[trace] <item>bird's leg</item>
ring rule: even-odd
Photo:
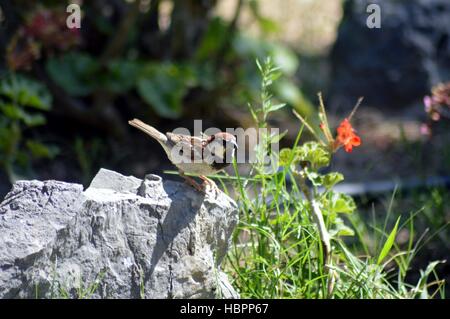
[[[193,187],[197,190],[201,192],[205,191],[204,190],[204,188],[199,184],[193,178],[188,176],[183,173],[185,172],[179,171],[180,175],[180,176],[184,178],[186,183]]]
[[[199,178],[202,179],[203,183],[202,185],[208,186],[208,185],[213,188],[217,188],[217,186],[214,181],[203,175],[200,175]]]

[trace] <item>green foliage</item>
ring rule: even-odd
[[[92,282],[86,282],[79,273],[78,275],[71,274],[63,280],[57,274],[58,261],[56,258],[52,268],[50,287],[49,286],[50,294],[49,299],[90,299],[98,289],[106,274],[106,270],[103,269],[97,274]],[[35,298],[37,299],[45,296],[40,296],[39,285],[35,284]]]
[[[104,158],[105,156],[105,146],[102,140],[98,138],[94,138],[90,140],[84,140],[80,137],[76,137],[74,143],[73,147],[76,161],[81,171],[81,180],[83,184],[88,185],[96,172],[95,170],[100,166],[99,159]]]
[[[175,64],[154,64],[147,65],[137,84],[138,93],[146,103],[153,107],[157,114],[162,117],[171,118],[177,118],[181,115],[182,109],[182,100],[188,91],[189,86],[195,84],[196,80],[191,68]]]
[[[344,180],[344,176],[340,173],[336,172],[332,172],[332,173],[325,174],[322,179],[321,182],[325,188],[330,189],[338,183]]]
[[[212,54],[217,53],[221,48],[222,43],[217,39],[224,39],[227,34],[227,25],[223,19],[219,17],[214,17],[210,22],[201,42],[196,51],[195,56],[195,60],[200,61],[207,61],[211,58]]]
[[[209,90],[222,85],[222,81],[211,74],[211,61],[202,61],[210,56],[214,51],[219,49],[219,43],[216,37],[218,33],[224,32],[222,24],[216,19],[211,24],[210,29],[206,34],[197,52],[196,60],[186,63],[167,62],[163,63],[145,62],[132,59],[117,59],[107,62],[105,66],[100,65],[98,59],[86,53],[80,52],[73,52],[49,59],[46,65],[46,69],[52,80],[65,90],[69,94],[76,97],[87,97],[100,89],[115,94],[123,94],[131,90],[135,89],[144,102],[150,106],[160,117],[175,119],[181,116],[183,109],[182,101],[191,88],[200,87]],[[260,55],[267,55],[266,52],[272,52],[275,61],[281,65],[280,72],[271,74],[277,77],[284,75],[283,79],[277,85],[275,92],[279,99],[284,100],[300,109],[302,113],[310,113],[310,107],[306,105],[297,86],[285,76],[293,76],[298,67],[298,60],[294,53],[284,46],[271,44],[269,49],[261,51]],[[245,74],[239,76],[237,84],[245,88],[248,94],[252,94],[255,90],[250,82],[255,78],[255,69],[244,68]],[[271,109],[267,113],[273,112],[285,106],[285,103],[270,105]],[[255,54],[255,50],[244,51],[242,59]],[[267,92],[267,95],[272,97],[272,93]],[[264,43],[258,43],[264,47]]]
[[[70,95],[78,97],[88,96],[99,90],[104,90],[111,93],[118,94],[122,94],[135,87],[137,79],[140,73],[141,67],[136,61],[124,59],[115,59],[110,61],[103,67],[96,58],[85,53],[72,52],[61,56],[49,59],[46,66],[49,74],[52,79]]]
[[[405,276],[415,250],[409,247],[406,252],[392,255],[396,237],[402,226],[398,220],[390,234],[382,233],[387,239],[376,257],[359,257],[350,250],[343,238],[356,235],[360,239],[359,227],[352,222],[352,227],[346,225],[346,219],[355,217],[356,204],[350,196],[334,191],[333,187],[344,179],[342,174],[335,172],[323,173],[319,170],[329,165],[332,155],[329,150],[316,141],[299,144],[303,128],[301,128],[293,147],[280,150],[278,168],[268,173],[263,162],[253,163],[248,177],[240,176],[234,162],[236,177],[230,178],[240,211],[240,221],[233,238],[233,245],[227,259],[227,269],[243,298],[412,298],[420,296],[430,297],[435,294],[428,295],[428,276],[433,273],[437,263],[433,263],[423,272],[416,289],[405,282]],[[260,107],[249,106],[258,127],[266,127],[267,111],[273,109],[268,88],[276,78],[277,70],[269,59],[262,65],[258,63],[263,78]],[[259,158],[269,154],[268,146],[273,136],[265,135],[258,148]],[[398,271],[386,271],[387,264],[379,264],[389,256],[399,265]],[[397,279],[397,288],[392,285],[393,277]]]
[[[275,42],[270,42],[264,39],[252,38],[242,33],[238,33],[233,41],[233,47],[236,55],[245,61],[250,61],[249,57],[255,57],[262,61],[266,56],[271,56],[274,63],[278,66],[276,72],[271,72],[272,76],[276,76],[278,79],[271,88],[271,92],[275,98],[290,105],[300,113],[306,116],[310,116],[313,112],[314,108],[308,100],[304,96],[299,86],[292,78],[298,70],[299,64],[299,60],[295,53],[286,46]],[[241,82],[251,96],[256,95],[259,89],[256,84],[258,81],[258,72],[259,68],[255,69],[251,63],[242,65],[241,74]]]
[[[286,45],[264,37],[251,36],[236,22],[242,10],[247,8],[264,35],[278,33],[281,27],[276,22],[262,15],[257,1],[244,1],[236,8],[235,19],[228,21],[214,14],[214,5],[204,6],[196,2],[186,6],[183,1],[169,1],[174,7],[169,17],[163,17],[163,10],[159,10],[159,2],[150,3],[150,11],[139,8],[132,2],[117,6],[87,3],[83,5],[83,32],[70,34],[74,38],[65,45],[53,43],[48,37],[48,30],[53,30],[58,37],[59,24],[52,20],[37,26],[33,32],[40,35],[32,38],[23,29],[30,28],[30,23],[36,16],[53,14],[58,22],[61,14],[65,14],[64,7],[54,1],[41,6],[27,5],[18,3],[13,6],[16,12],[26,12],[18,28],[6,40],[11,47],[7,54],[8,66],[14,71],[28,71],[37,65],[39,72],[29,72],[30,77],[49,78],[51,94],[71,106],[77,105],[75,112],[65,112],[68,121],[76,120],[92,127],[96,125],[101,130],[103,126],[88,119],[108,114],[118,120],[113,124],[119,134],[125,131],[124,127],[127,102],[148,107],[159,117],[178,120],[188,108],[205,105],[209,108],[224,107],[238,107],[259,94],[259,83],[258,70],[252,61],[270,56],[279,67],[279,78],[276,85],[271,86],[270,92],[278,102],[271,105],[270,113],[288,104],[306,116],[312,113],[313,107],[303,95],[301,89],[295,80],[300,65],[298,55]],[[157,24],[163,19],[174,23],[168,31]],[[33,47],[17,45],[23,43],[33,43]]]
[[[272,95],[269,90],[269,88],[273,83],[282,73],[278,72],[279,68],[273,66],[272,60],[270,58],[265,61],[264,68],[256,59],[256,63],[263,77],[263,80],[261,86],[261,108],[252,108],[250,104],[249,106],[252,114],[256,123],[258,123],[260,127],[264,127],[266,123],[269,114],[284,107],[286,104],[283,103],[274,105],[271,102]]]
[[[96,71],[98,70],[98,66],[94,58],[85,53],[79,53],[73,52],[62,56],[49,59],[46,65],[47,72],[52,79],[69,94],[73,96],[86,96],[93,93],[98,82],[96,75]]]
[[[344,236],[354,236],[355,232],[354,233],[353,229],[346,225],[345,226],[344,220],[338,217],[335,217],[333,221],[333,226],[330,230],[329,233],[332,238],[336,238]]]
[[[187,92],[189,87],[196,83],[192,67],[173,63],[147,63],[134,60],[112,60],[103,68],[95,58],[83,53],[70,53],[57,58],[50,59],[47,64],[47,69],[53,80],[72,96],[88,96],[99,90],[117,94],[122,94],[135,88],[143,101],[153,108],[159,116],[169,118],[177,118],[181,115],[182,107],[182,99]]]
[[[5,77],[0,83],[0,94],[3,100],[2,103],[2,108],[4,105],[11,106],[11,110],[16,111],[16,112],[13,118],[20,119],[22,115],[29,115],[24,112],[19,112],[22,110],[13,107],[19,105],[23,107],[34,108],[39,110],[48,111],[50,108],[51,98],[45,88],[40,84],[24,77],[11,75],[12,76]]]
[[[46,124],[46,120],[42,112],[49,111],[51,106],[51,97],[45,87],[39,83],[20,75],[12,74],[3,77],[0,81],[0,112],[2,115],[0,118],[0,168],[4,170],[11,181],[15,180],[17,175],[16,170],[18,166],[27,169],[29,166],[29,158],[52,158],[57,152],[56,148],[49,147],[35,140],[24,138],[24,132],[29,128]]]
[[[126,125],[127,107],[137,105],[136,100],[162,118],[179,119],[187,108],[201,104],[211,107],[226,105],[239,106],[259,98],[259,106],[248,105],[257,127],[265,128],[272,113],[287,110],[287,104],[312,121],[315,117],[314,109],[294,79],[301,65],[296,52],[266,36],[281,31],[276,23],[261,14],[258,0],[243,1],[243,7],[247,6],[263,33],[262,37],[250,36],[236,25],[212,14],[195,1],[183,10],[178,10],[185,2],[169,0],[175,8],[166,20],[177,21],[178,25],[166,30],[159,25],[161,10],[154,12],[156,1],[151,1],[151,10],[133,15],[136,1],[108,8],[111,14],[98,14],[106,7],[86,2],[83,6],[84,15],[81,45],[74,51],[44,48],[45,43],[36,43],[42,54],[23,64],[34,68],[26,77],[16,74],[4,76],[0,81],[0,166],[13,181],[19,172],[28,169],[32,158],[53,158],[57,150],[39,141],[35,128],[46,124],[45,112],[51,111],[52,95],[63,101],[74,100],[79,109],[66,113],[63,123],[74,120],[95,130],[96,122],[84,119],[103,118],[114,126]],[[387,232],[388,217],[383,226],[373,225],[375,245],[365,244],[370,233],[356,212],[356,204],[350,196],[335,191],[333,187],[345,178],[339,172],[325,172],[333,159],[330,150],[316,141],[301,143],[302,127],[294,144],[273,155],[268,147],[283,138],[284,134],[264,134],[256,149],[258,162],[253,164],[248,177],[239,176],[236,168],[236,177],[231,178],[240,208],[241,219],[228,260],[228,269],[243,297],[378,298],[431,297],[429,280],[435,279],[442,286],[435,273],[438,262],[430,264],[422,273],[418,284],[413,287],[404,282],[419,245],[413,245],[414,229],[411,217],[401,225],[398,220]],[[72,151],[84,182],[90,179],[105,144],[103,139],[76,139]],[[448,225],[444,206],[447,201],[441,193],[434,193],[422,202],[427,223],[439,230],[442,224]],[[59,2],[47,1],[41,6],[19,2],[11,6],[17,12],[24,12],[20,27],[26,26],[27,15]],[[405,250],[400,249],[395,237],[406,229],[412,235]],[[354,249],[350,250],[343,236],[354,236],[350,242],[362,244],[365,257],[361,259]],[[30,57],[29,52],[18,46],[7,52],[17,61]],[[47,87],[31,77],[48,78],[55,84]],[[15,30],[11,35],[4,35],[8,46],[21,30]],[[91,288],[79,290],[78,296],[89,296]],[[262,164],[265,157],[272,158],[272,167]],[[449,239],[436,231],[444,245]],[[267,56],[273,57],[255,65],[254,59],[261,61]],[[24,38],[19,43],[37,39]],[[192,18],[203,20],[192,24]],[[263,77],[261,87],[259,73]],[[62,290],[58,293],[70,296]],[[350,220],[352,227],[346,225]]]
[[[445,298],[446,294],[446,288],[445,281],[439,278],[438,273],[443,269],[441,260],[431,262],[426,266],[429,256],[427,252],[432,251],[435,259],[445,258],[448,250],[449,234],[447,230],[450,224],[444,216],[450,204],[448,190],[434,187],[430,189],[420,189],[402,194],[395,190],[390,198],[385,200],[382,195],[376,202],[376,206],[371,204],[369,209],[361,214],[353,214],[348,216],[358,238],[357,242],[352,240],[352,251],[365,255],[373,256],[372,263],[380,263],[380,268],[386,268],[390,271],[386,276],[406,298],[434,298],[438,297]],[[406,279],[412,277],[419,278],[416,285]],[[396,231],[394,230],[400,213],[402,215]],[[384,251],[390,251],[383,259]],[[418,271],[418,267],[427,269]],[[396,232],[396,238],[392,241],[393,236]],[[376,217],[383,214],[383,218]],[[432,269],[430,273],[425,271]],[[379,208],[383,212],[378,212]]]
[[[261,28],[262,31],[266,34],[279,32],[280,28],[278,24],[273,20],[262,15],[260,11],[259,2],[260,1],[254,0],[250,0],[249,3],[249,8],[254,17]]]
[[[281,166],[285,166],[289,163],[294,166],[303,162],[307,162],[315,170],[322,167],[328,166],[331,156],[328,150],[322,145],[316,142],[307,142],[300,146],[298,146],[292,149],[287,148],[282,150],[280,154]],[[334,178],[337,178],[334,174],[327,177],[329,183],[332,176],[335,176]]]

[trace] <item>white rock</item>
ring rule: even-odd
[[[220,271],[220,264],[227,251],[230,238],[237,221],[237,207],[234,201],[220,191],[213,191],[203,194],[182,183],[166,181],[155,175],[147,175],[144,181],[131,176],[127,177],[112,171],[101,169],[84,193],[81,185],[52,181],[20,181],[14,184],[13,188],[0,205],[0,298],[40,298],[59,297],[63,291],[76,298],[77,291],[86,290],[98,280],[98,287],[93,294],[86,297],[97,298],[212,298],[218,297],[235,298],[240,297],[229,283],[226,275]],[[140,294],[144,286],[144,297]]]

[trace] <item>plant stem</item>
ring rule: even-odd
[[[327,291],[327,297],[330,298],[332,294],[334,287],[335,283],[335,279],[334,272],[330,271],[331,267],[331,257],[332,253],[329,233],[328,233],[320,207],[317,201],[312,198],[310,191],[306,184],[305,177],[301,175],[303,174],[296,172],[300,178],[300,187],[305,197],[309,203],[311,208],[311,212],[313,219],[316,224],[318,229],[323,251],[324,268],[325,272],[328,276]]]
[[[302,117],[296,110],[292,110],[293,113],[302,123],[310,132],[321,145],[328,146],[324,142],[318,135],[316,132],[310,125],[307,121],[307,120]]]

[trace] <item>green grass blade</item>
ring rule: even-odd
[[[400,216],[397,220],[395,225],[393,229],[387,239],[380,253],[378,258],[377,265],[380,265],[381,263],[388,254],[390,251],[393,245],[397,234],[398,227],[400,220]]]

